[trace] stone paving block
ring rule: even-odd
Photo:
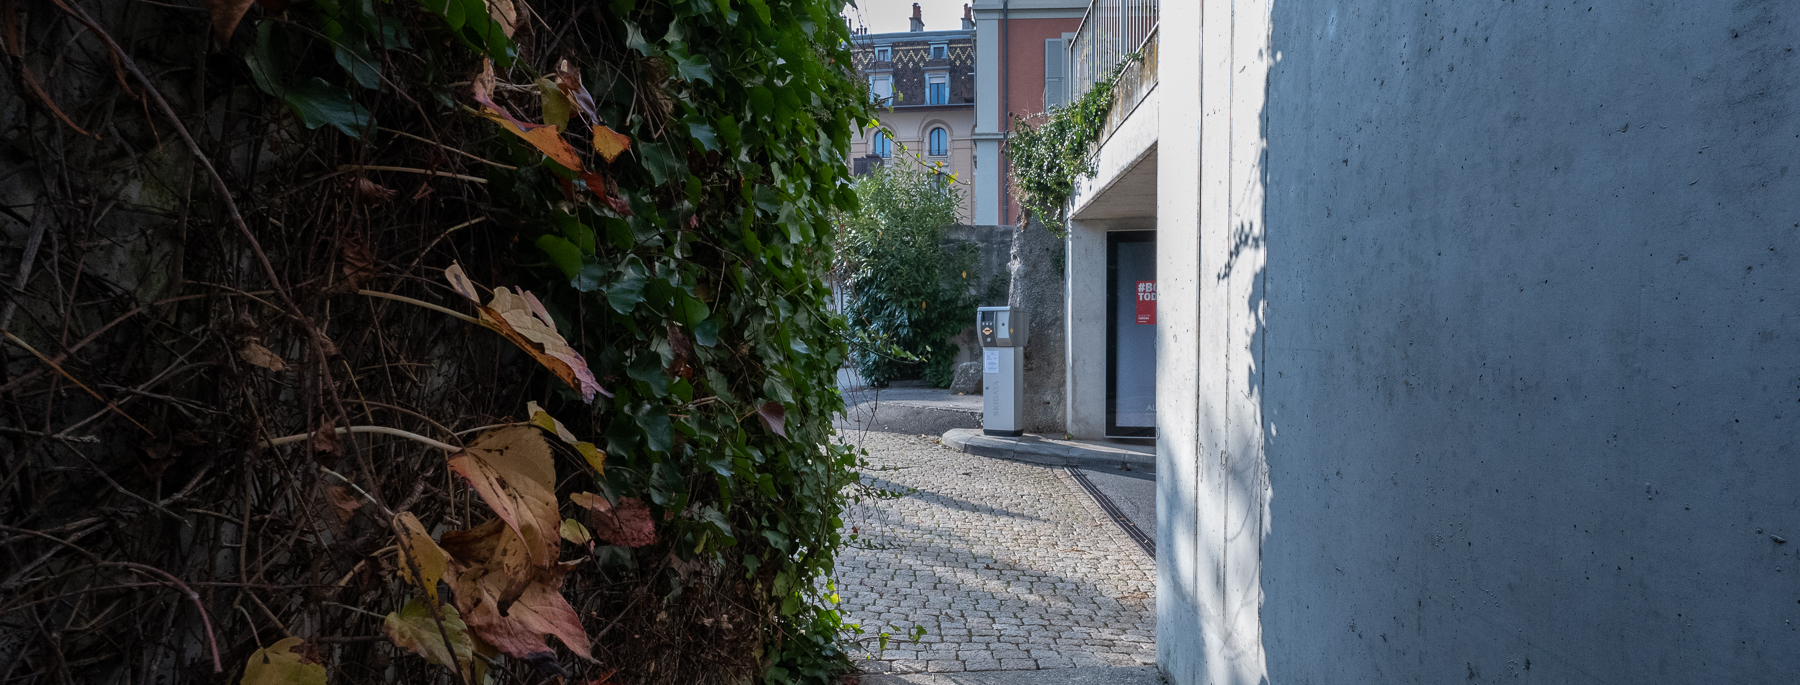
[[[892,641],[887,652],[857,663],[865,673],[918,673],[1136,665],[1154,663],[1154,562],[1120,531],[1084,490],[1062,469],[985,458],[947,450],[928,437],[861,432],[841,436],[868,449],[870,466],[864,474],[867,485],[908,493],[899,499],[865,500],[850,507],[842,519],[860,535],[840,554],[838,582],[845,620],[865,626],[864,649],[875,649],[870,635],[885,629],[899,635],[917,624],[929,632],[918,642]]]

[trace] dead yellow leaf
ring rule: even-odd
[[[561,165],[573,171],[579,172],[584,169],[576,150],[560,137],[560,128],[553,125],[532,124],[517,119],[492,100],[491,93],[496,81],[490,61],[484,59],[482,73],[473,80],[472,87],[474,98],[482,107],[476,114],[497,123],[510,132],[518,136]]]
[[[431,605],[416,597],[407,602],[399,611],[388,614],[384,622],[384,630],[395,645],[427,659],[432,664],[465,669],[472,658],[473,645],[466,626],[455,607],[441,606],[442,616],[434,620]],[[446,648],[446,636],[450,644]]]
[[[520,122],[497,112],[490,107],[477,113],[484,117],[494,121],[513,134],[518,136],[564,167],[574,171],[580,171],[584,168],[574,148],[560,137],[560,128],[554,125],[537,125]]]
[[[630,149],[631,141],[629,137],[614,131],[609,127],[604,125],[593,125],[593,148],[598,152],[610,163],[625,151]]]
[[[555,477],[549,446],[537,430],[528,426],[513,425],[487,431],[450,459],[448,466],[468,480],[482,498],[524,545],[525,553],[532,566],[547,567],[555,562],[560,546],[558,531],[561,520],[554,495]]]
[[[503,287],[494,289],[494,298],[488,305],[482,305],[473,285],[463,273],[459,265],[454,264],[444,272],[453,289],[479,305],[481,322],[510,340],[582,394],[584,400],[591,401],[597,392],[613,396],[596,382],[584,359],[567,344],[557,331],[554,323],[535,296],[522,289],[518,295]]]
[[[543,118],[547,125],[557,126],[561,130],[566,130],[569,121],[572,108],[571,103],[554,82],[546,78],[538,78],[535,83],[541,97]]]
[[[414,514],[403,511],[394,518],[394,526],[399,532],[398,546],[401,556],[398,570],[401,578],[425,590],[434,602],[438,600],[437,585],[444,574],[448,561],[448,555],[432,538]]]
[[[277,372],[285,371],[287,367],[284,360],[272,351],[256,342],[246,342],[238,352],[238,356],[244,361],[253,365]]]
[[[528,422],[553,434],[571,446],[599,473],[604,473],[605,452],[589,442],[580,441],[557,420],[539,407],[534,400],[528,403]]]
[[[559,532],[563,539],[573,544],[591,546],[592,540],[592,535],[584,525],[573,519],[564,519]]]
[[[327,673],[323,665],[302,663],[301,655],[292,650],[304,644],[302,638],[290,637],[281,640],[263,649],[259,649],[249,657],[239,685],[326,685]]]

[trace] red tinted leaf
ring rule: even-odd
[[[635,498],[626,497],[620,499],[616,505],[606,507],[603,498],[599,502],[602,506],[592,508],[591,525],[594,536],[612,544],[630,547],[641,547],[655,542],[654,524],[647,504]]]
[[[566,58],[558,63],[554,82],[564,96],[575,108],[590,126],[597,126],[599,121],[594,101],[583,85],[581,75]]]

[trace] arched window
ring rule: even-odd
[[[892,149],[892,145],[891,141],[885,132],[878,131],[874,135],[871,145],[871,154],[879,155],[880,157],[887,158],[891,157]]]
[[[937,127],[930,130],[928,137],[928,154],[932,156],[944,156],[948,155],[948,134],[946,129],[942,127]]]

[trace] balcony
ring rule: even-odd
[[[1157,43],[1160,0],[1093,0],[1070,46],[1069,62],[1071,69],[1070,100],[1087,92],[1095,81],[1105,78],[1118,63],[1134,52],[1142,58],[1122,73],[1115,88],[1113,105],[1100,139],[1104,142],[1157,84]]]

